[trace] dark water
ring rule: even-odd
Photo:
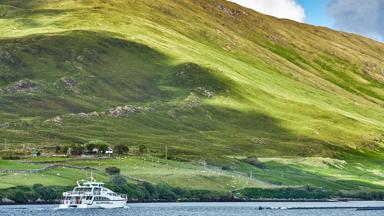
[[[103,215],[112,216],[187,216],[302,216],[363,216],[384,216],[384,211],[358,211],[355,209],[327,209],[305,210],[292,210],[288,209],[274,210],[259,210],[259,206],[273,208],[278,207],[282,208],[299,207],[367,207],[384,206],[384,202],[351,202],[329,203],[311,203],[300,202],[296,203],[173,203],[151,204],[128,204],[126,208],[122,209],[104,210],[100,209],[90,210],[58,210],[56,205],[17,206],[0,206],[0,216],[18,216],[22,215],[51,216],[105,216]]]

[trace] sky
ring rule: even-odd
[[[384,42],[384,0],[228,0],[260,12],[266,14],[281,18],[285,18],[301,22],[319,26],[324,26],[343,31],[359,34],[380,41]]]

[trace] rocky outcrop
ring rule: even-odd
[[[152,106],[143,106],[127,105],[114,107],[109,109],[105,111],[99,112],[95,111],[87,113],[84,112],[80,113],[74,113],[61,116],[57,116],[51,119],[44,121],[44,124],[58,126],[62,125],[65,119],[87,119],[107,117],[115,118],[119,117],[128,116],[135,114],[142,113],[151,113],[156,112],[160,110],[166,111],[168,115],[172,117],[176,117],[178,112],[189,111],[196,109],[200,107],[202,103],[202,97],[213,98],[215,93],[202,87],[198,87],[192,92],[179,104],[175,106],[171,106],[164,104],[155,104]]]
[[[58,126],[62,125],[63,121],[63,119],[59,116],[57,116],[51,119],[49,119],[44,122],[46,124],[53,124],[57,126]]]
[[[4,89],[3,90],[8,93],[17,93],[22,92],[29,93],[36,92],[37,90],[37,84],[36,84],[29,80],[21,80],[17,82],[11,85],[10,85]]]
[[[378,69],[378,65],[376,63],[368,62],[364,62],[362,69],[363,72],[366,73],[370,74],[374,72]]]
[[[231,16],[238,16],[246,13],[242,11],[236,9],[230,8],[224,5],[220,5],[218,6],[220,10],[227,14]]]
[[[120,116],[127,115],[135,113],[152,112],[156,111],[154,109],[150,107],[140,106],[135,106],[127,105],[125,106],[119,106],[112,109],[108,110],[107,115],[114,117],[118,117]]]
[[[83,113],[85,112],[74,114],[70,114],[61,116],[57,116],[51,119],[44,121],[44,124],[49,124],[57,126],[61,126],[66,118],[75,119],[87,119],[91,118],[108,117],[115,117],[128,116],[131,114],[149,112],[156,112],[156,111],[153,107],[145,106],[140,106],[126,105],[124,106],[119,106],[106,110],[108,111],[98,112],[94,111],[89,113]]]
[[[102,112],[98,112],[94,111],[95,112],[86,113],[72,114],[72,116],[83,118],[93,118],[105,116],[114,117],[126,116],[130,114],[138,113],[151,112],[155,112],[155,109],[151,107],[141,106],[126,105],[124,106],[118,106]]]
[[[201,103],[201,99],[195,94],[194,93],[190,93],[190,95],[186,98],[181,106],[182,109],[185,110],[190,110],[200,107]]]
[[[76,87],[77,87],[77,81],[74,79],[70,77],[63,77],[56,82],[56,86],[59,88],[61,88],[67,91],[69,91],[77,93],[78,91]]]
[[[16,55],[15,53],[17,52],[16,48],[9,46],[8,47],[4,47],[0,48],[0,63],[3,64],[11,65],[16,66],[22,66],[23,63],[22,62]]]
[[[208,90],[203,87],[198,87],[197,89],[196,87],[196,92],[197,92],[203,96],[204,96],[211,99],[212,98],[216,95],[215,94],[213,91]]]
[[[6,129],[10,127],[11,126],[9,122],[3,122],[5,123],[0,123],[0,128]]]
[[[83,118],[94,118],[99,117],[105,115],[105,112],[101,112],[99,113],[95,111],[94,112],[88,113],[84,113],[72,114],[72,116]]]
[[[80,55],[76,57],[76,59],[78,62],[85,63],[85,57],[81,55]]]

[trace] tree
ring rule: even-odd
[[[146,150],[147,152],[147,147],[144,145],[140,145],[139,148],[139,152],[141,155],[145,154]]]
[[[51,201],[56,199],[57,197],[55,191],[50,187],[44,187],[44,186],[40,184],[36,184],[32,186],[32,190],[38,195],[38,197],[46,201]]]
[[[110,180],[110,182],[113,186],[122,187],[127,184],[127,183],[126,179],[122,176],[118,175],[113,175]]]
[[[84,151],[84,147],[81,145],[72,145],[71,148],[71,154],[74,155],[82,155],[83,151]]]
[[[10,193],[9,199],[10,199],[19,204],[23,204],[28,203],[28,200],[29,202],[27,195],[26,197],[26,192],[24,192],[18,189],[16,189]]]
[[[105,171],[110,175],[119,175],[120,173],[120,169],[116,167],[109,167],[105,168]]]
[[[119,155],[126,154],[130,151],[129,150],[128,146],[121,144],[119,144],[115,146],[115,152]]]
[[[254,166],[261,169],[265,169],[267,168],[266,164],[265,164],[260,161],[259,161],[257,157],[249,157],[243,161],[245,161],[245,162]]]
[[[87,145],[86,143],[85,150],[89,153],[93,153],[93,151],[96,147],[96,144],[92,143],[88,143]]]
[[[61,152],[61,147],[60,146],[56,146],[55,148],[55,152],[56,154],[60,154]]]
[[[108,149],[108,145],[104,144],[97,144],[96,146],[99,150],[100,153],[105,153]]]
[[[178,197],[172,190],[172,189],[169,185],[164,183],[160,183],[157,187],[158,192],[159,194],[159,198],[166,201],[176,201]]]
[[[68,149],[71,147],[68,146],[63,146],[60,150],[60,152],[58,153],[67,154],[68,153]]]

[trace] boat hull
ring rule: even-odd
[[[102,201],[98,202],[94,202],[91,204],[61,204],[59,207],[59,209],[105,209],[124,208],[126,205],[126,200],[123,200],[119,201],[114,201],[108,202]]]

